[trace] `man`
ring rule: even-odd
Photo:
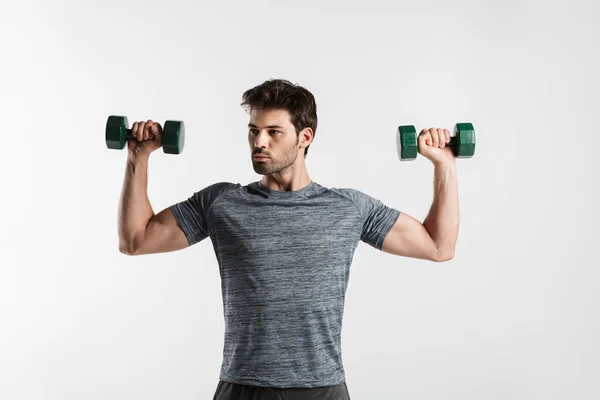
[[[220,269],[225,322],[224,350],[219,382],[213,400],[248,399],[333,399],[338,400],[349,399],[342,362],[340,340],[345,295],[353,254],[360,240],[387,253],[439,262],[453,259],[458,234],[459,218],[455,157],[446,145],[450,139],[449,130],[433,128],[421,131],[419,138],[419,152],[434,163],[434,199],[429,214],[423,223],[355,189],[343,188],[326,188],[311,180],[307,171],[305,160],[317,128],[316,104],[313,95],[304,88],[284,80],[269,80],[245,92],[242,104],[249,113],[248,140],[254,171],[263,176],[261,180],[247,185],[222,182],[205,187],[187,199],[154,214],[147,196],[147,170],[149,155],[161,146],[162,127],[151,120],[133,123],[132,132],[137,140],[129,140],[126,172],[119,207],[119,246],[122,253],[136,255],[180,250],[210,237]]]

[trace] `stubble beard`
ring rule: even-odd
[[[298,151],[295,146],[300,142],[297,139],[296,145],[292,146],[289,151],[286,152],[281,160],[277,161],[271,157],[267,162],[261,162],[253,160],[253,165],[255,172],[262,175],[266,175],[283,172],[291,166],[296,160],[298,156]]]

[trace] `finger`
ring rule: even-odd
[[[434,128],[430,128],[430,131],[429,129],[432,139],[432,146],[434,147],[438,147],[439,145],[439,137],[436,129]]]
[[[154,122],[150,119],[146,121],[146,123],[144,135],[145,140],[151,140],[153,139],[152,128],[154,124]]]
[[[446,143],[449,143],[450,141],[450,132],[446,129],[444,129],[445,135]]]
[[[431,137],[430,133],[427,129],[423,129],[420,134],[420,139],[421,137],[422,142],[429,146],[431,146]]]
[[[144,139],[145,122],[146,121],[140,121],[138,128],[138,133],[137,138],[139,141],[143,141]]]
[[[161,129],[160,124],[157,122],[153,122],[153,124],[150,131],[153,137],[156,137],[160,135]]]
[[[137,121],[135,122],[134,122],[131,129],[132,129],[132,136],[137,139],[137,132],[139,127],[139,123]]]
[[[152,127],[154,126],[155,122],[150,119],[147,121],[146,122],[146,139],[151,140],[154,136],[154,134],[152,132]]]
[[[144,121],[140,121],[138,124],[138,128],[136,134],[136,138],[138,141],[142,141],[143,139],[143,131],[145,123]]]
[[[444,130],[441,128],[437,128],[437,130],[436,135],[438,136],[439,146],[441,148],[445,148],[446,143],[445,140]]]
[[[143,138],[144,140],[148,140],[149,139],[150,129],[152,125],[152,121],[151,120],[147,120],[145,123],[143,133]]]

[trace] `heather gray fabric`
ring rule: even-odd
[[[223,182],[210,185],[170,208],[191,246],[210,236],[220,270],[225,326],[223,360],[219,377],[223,381],[247,385],[281,388],[311,388],[337,385],[345,381],[341,350],[341,332],[345,295],[354,252],[360,240],[380,250],[384,239],[401,212],[360,191],[347,188],[326,188],[313,181],[308,186],[296,191],[281,191],[271,190],[258,181],[245,185]]]

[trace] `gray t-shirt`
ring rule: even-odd
[[[345,380],[340,341],[345,297],[352,258],[360,240],[380,250],[384,240],[401,212],[358,190],[346,188],[326,188],[313,181],[308,186],[296,191],[273,191],[258,181],[245,186],[227,182],[216,183],[195,193],[188,199],[173,205],[171,209],[191,246],[210,236],[220,270],[225,326],[223,360],[219,378],[224,381],[248,385],[282,388],[289,387],[307,388],[338,385]]]

